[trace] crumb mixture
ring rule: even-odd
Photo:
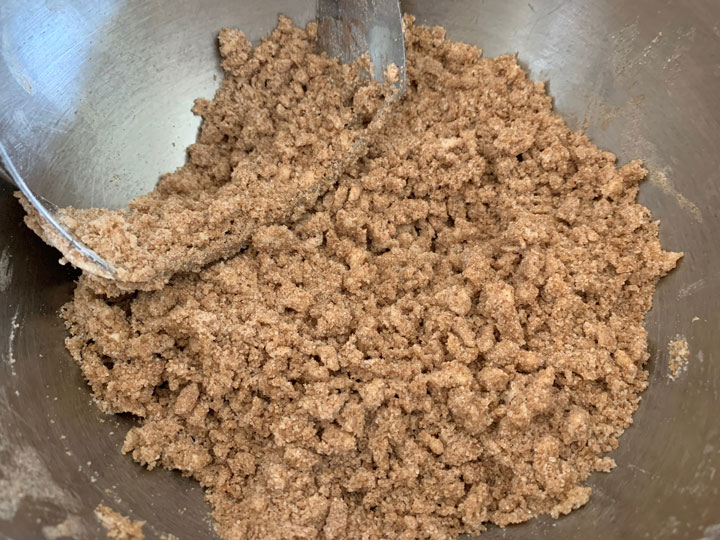
[[[134,521],[104,505],[99,505],[95,510],[95,514],[100,521],[107,532],[107,538],[118,540],[144,540],[145,537],[142,528],[145,523],[144,521]]]
[[[657,224],[635,198],[645,171],[638,161],[617,168],[615,155],[599,149],[555,115],[543,83],[530,81],[512,54],[487,60],[476,47],[446,40],[443,29],[417,26],[406,16],[408,88],[403,99],[389,107],[359,157],[291,219],[276,221],[290,192],[322,175],[338,149],[347,149],[354,128],[347,126],[359,109],[370,119],[384,96],[359,82],[356,67],[342,67],[315,52],[315,25],[297,29],[287,19],[255,49],[236,29],[219,34],[225,79],[213,101],[199,100],[194,109],[205,120],[197,143],[189,148],[189,164],[164,177],[155,192],[134,202],[128,216],[100,210],[79,215],[77,227],[102,255],[120,253],[130,241],[149,261],[173,272],[183,245],[202,255],[159,290],[121,294],[91,276],[82,275],[72,301],[62,311],[70,333],[67,343],[104,410],[131,413],[141,420],[127,435],[123,450],[148,468],[163,467],[194,477],[206,488],[219,534],[226,539],[451,539],[462,533],[480,533],[488,522],[505,527],[543,513],[558,517],[586,503],[591,489],[582,484],[593,471],[609,471],[615,464],[610,456],[646,388],[647,336],[642,324],[659,277],[672,270],[681,255],[661,250]],[[246,237],[243,221],[256,215],[249,201],[264,201],[257,227]],[[242,246],[242,252],[204,266]]]
[[[668,351],[669,355],[668,368],[669,372],[668,375],[672,380],[676,380],[682,372],[686,370],[690,353],[688,344],[685,338],[681,336],[678,336],[668,343]]]
[[[219,39],[225,77],[213,101],[197,99],[192,111],[204,119],[199,139],[187,149],[188,161],[183,167],[162,177],[154,191],[131,202],[127,210],[61,208],[59,218],[85,245],[116,267],[117,279],[105,279],[102,272],[85,272],[96,291],[115,296],[132,291],[161,289],[176,272],[199,271],[207,264],[235,254],[246,247],[250,237],[260,226],[284,222],[312,207],[337,178],[341,169],[366,147],[357,144],[377,129],[384,118],[375,114],[393,92],[363,76],[369,67],[366,58],[347,66],[316,52],[316,26],[301,36],[286,17],[273,37],[254,49],[240,30],[222,29]],[[20,195],[28,225],[79,268],[94,270]]]

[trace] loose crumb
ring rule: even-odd
[[[112,539],[121,540],[143,540],[145,537],[142,528],[146,521],[134,521],[104,505],[99,505],[95,510],[95,514],[107,531],[107,537]]]
[[[690,352],[688,344],[685,338],[681,336],[677,336],[668,343],[668,351],[669,355],[668,368],[669,372],[668,375],[671,380],[676,380],[682,372],[686,371]]]
[[[406,16],[407,93],[389,106],[358,154],[336,177],[325,172],[358,134],[349,122],[369,123],[384,98],[380,90],[360,84],[357,66],[344,66],[316,53],[314,24],[303,31],[281,17],[279,27],[255,49],[237,29],[219,33],[225,78],[213,101],[197,100],[194,110],[203,117],[202,130],[185,166],[164,177],[154,192],[135,201],[126,215],[101,210],[70,212],[83,239],[103,254],[122,256],[139,245],[138,273],[149,261],[168,270],[153,286],[121,289],[84,273],[63,313],[69,332],[67,343],[103,410],[136,415],[141,424],[129,430],[122,450],[150,469],[160,466],[194,477],[205,487],[219,534],[226,539],[448,539],[481,532],[489,522],[505,527],[544,513],[557,517],[587,503],[591,490],[583,484],[593,471],[611,471],[615,462],[610,458],[647,385],[647,335],[642,325],[658,280],[675,266],[682,254],[663,251],[658,240],[658,224],[635,199],[645,171],[638,161],[617,168],[615,155],[601,150],[555,115],[543,83],[530,81],[512,54],[486,60],[476,47],[446,40],[444,29],[419,26]],[[287,201],[320,176],[333,181],[305,201],[302,213],[287,214]]]

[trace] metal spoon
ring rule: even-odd
[[[403,94],[406,86],[406,63],[401,11],[398,0],[318,0],[317,8],[318,40],[320,48],[343,63],[351,63],[368,52],[374,69],[373,76],[377,81],[384,81],[387,67],[393,65],[398,68],[398,79],[395,84],[398,90],[396,98]]]

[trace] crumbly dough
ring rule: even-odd
[[[690,353],[687,341],[683,336],[677,336],[668,343],[668,352],[669,356],[668,365],[668,375],[672,380],[676,380],[682,372],[686,370]]]
[[[476,47],[446,40],[443,29],[417,26],[406,16],[408,93],[388,109],[362,152],[329,187],[288,220],[284,202],[299,185],[313,182],[353,137],[346,124],[362,109],[368,122],[384,96],[357,81],[357,67],[342,67],[315,52],[315,27],[296,29],[287,19],[255,49],[236,29],[219,34],[226,78],[213,101],[199,100],[194,108],[205,120],[186,166],[163,178],[155,192],[134,202],[129,216],[104,213],[99,225],[92,211],[76,214],[78,231],[104,256],[136,240],[149,262],[173,269],[174,246],[216,246],[204,251],[227,258],[204,267],[205,255],[159,290],[117,295],[86,274],[80,278],[73,300],[62,309],[70,334],[67,343],[104,410],[135,414],[141,422],[127,434],[123,450],[148,468],[162,466],[196,478],[206,489],[220,536],[227,539],[451,539],[462,533],[480,533],[488,522],[506,526],[545,513],[558,517],[586,503],[591,489],[582,484],[592,472],[613,469],[611,456],[646,387],[647,336],[642,324],[659,277],[672,270],[681,254],[662,251],[657,224],[635,198],[645,171],[638,161],[617,168],[615,156],[599,149],[555,115],[543,83],[530,81],[512,54],[487,60]],[[264,201],[261,222],[246,239],[242,222],[256,210],[242,205],[246,200]],[[147,230],[127,231],[147,222]]]
[[[95,510],[95,514],[100,521],[107,532],[107,538],[119,540],[144,540],[145,536],[142,530],[145,521],[134,521],[104,505],[99,505]]]
[[[274,35],[255,49],[239,30],[223,29],[219,37],[225,77],[213,101],[196,99],[193,111],[204,119],[198,141],[189,147],[187,164],[161,178],[154,191],[131,202],[127,210],[61,208],[58,218],[77,238],[116,268],[115,280],[82,257],[43,220],[23,196],[18,196],[28,214],[26,224],[49,243],[64,253],[64,259],[82,268],[95,291],[114,296],[133,291],[161,289],[175,273],[201,270],[206,264],[234,255],[246,247],[250,236],[262,225],[280,223],[304,213],[337,180],[338,174],[366,148],[362,143],[380,126],[384,116],[375,114],[392,94],[391,88],[376,84],[363,75],[369,70],[367,58],[348,66],[316,53],[316,27],[311,25],[307,32],[294,28],[290,20],[283,17]]]

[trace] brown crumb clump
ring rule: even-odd
[[[609,471],[615,464],[606,454],[616,448],[646,386],[647,336],[642,324],[659,277],[672,270],[681,254],[662,251],[649,211],[635,201],[644,170],[637,161],[617,169],[614,155],[602,151],[553,113],[543,83],[530,81],[511,54],[486,60],[475,47],[446,40],[443,29],[416,26],[406,17],[408,87],[405,97],[390,108],[360,158],[294,222],[259,226],[241,253],[192,273],[176,274],[164,289],[111,298],[98,293],[86,275],[80,279],[73,301],[63,311],[70,334],[67,343],[104,410],[136,414],[143,422],[128,433],[123,450],[144,466],[177,469],[205,485],[220,535],[227,539],[376,539],[453,538],[462,533],[479,533],[487,522],[506,527],[545,512],[556,517],[586,503],[591,491],[582,484],[593,471]],[[280,28],[254,50],[238,31],[223,30],[220,39],[227,79],[213,101],[198,103],[206,123],[187,167],[166,177],[155,192],[132,205],[140,217],[156,198],[174,201],[196,217],[210,204],[218,222],[167,222],[167,240],[224,232],[223,189],[266,190],[255,171],[297,179],[320,172],[333,152],[326,146],[352,112],[340,104],[353,99],[354,84],[339,77],[354,73],[315,54],[315,33],[296,29],[282,18]],[[287,101],[287,87],[302,88],[304,98]],[[262,67],[250,88],[243,81],[260,62]]]
[[[107,531],[107,537],[111,539],[122,540],[144,540],[145,536],[142,530],[145,521],[134,521],[104,505],[99,505],[95,510],[95,514]]]
[[[688,344],[685,338],[681,336],[678,336],[668,343],[668,351],[669,355],[668,368],[669,372],[668,375],[672,380],[676,380],[682,372],[686,370],[690,352]]]

